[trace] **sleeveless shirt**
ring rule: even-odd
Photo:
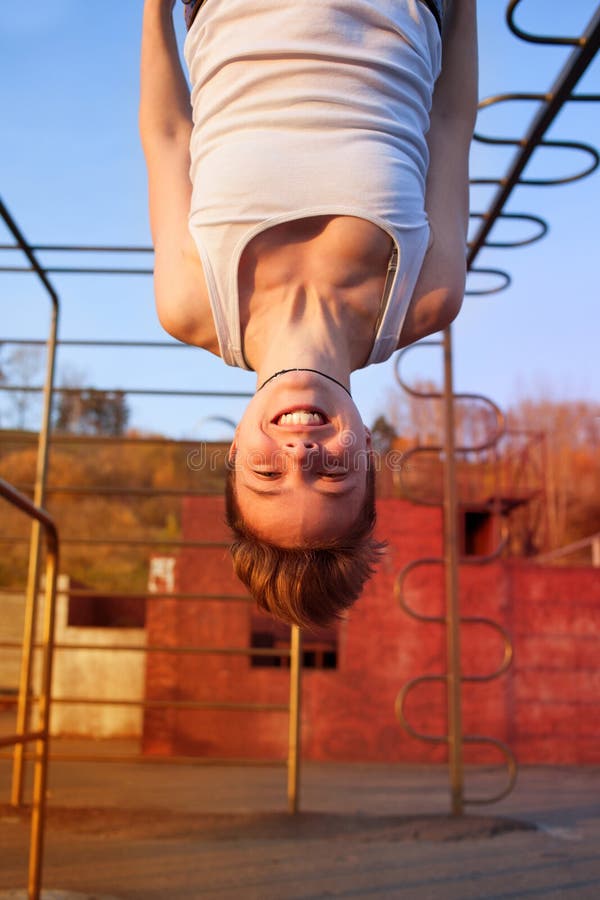
[[[222,357],[226,363],[248,369],[243,354],[238,291],[238,268],[245,246],[259,233],[279,223],[320,215],[354,216],[373,222],[392,237],[394,247],[373,346],[366,365],[386,360],[395,349],[428,244],[429,230],[424,204],[428,154],[426,140],[433,87],[441,66],[440,30],[430,9],[416,0],[205,0],[186,38],[183,50],[190,75],[194,125],[190,144],[192,193],[189,226],[202,263]]]

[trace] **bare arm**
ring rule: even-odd
[[[147,168],[151,233],[155,251],[154,286],[158,314],[163,327],[180,340],[212,348],[212,330],[203,271],[188,226],[192,188],[189,175],[190,161],[189,145],[193,126],[188,84],[181,64],[172,15],[175,0],[145,0],[142,29],[139,127]]]
[[[478,97],[478,77],[476,11],[476,0],[451,0],[449,11],[444,22],[442,70],[434,89],[428,137],[430,156],[426,194],[426,208],[430,218],[440,217],[446,227],[453,223],[464,244],[468,222],[469,189],[468,180],[468,168],[469,150],[476,118]]]
[[[465,250],[469,205],[469,151],[477,111],[478,87],[476,0],[452,0],[444,25],[442,71],[435,86],[427,138],[430,156],[426,187],[425,205],[431,227],[431,243],[413,297],[399,346],[404,346],[447,326],[458,313],[463,298],[465,274]]]
[[[174,226],[180,227],[180,218],[188,215],[191,192],[189,177],[189,143],[192,127],[189,91],[180,61],[172,17],[173,0],[145,0],[142,30],[141,63],[141,85],[139,115],[139,126],[148,172],[151,229],[155,244]]]

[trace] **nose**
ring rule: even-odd
[[[302,438],[288,438],[284,444],[285,453],[292,458],[301,461],[307,461],[317,457],[318,453],[318,444],[314,441]]]

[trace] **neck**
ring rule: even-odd
[[[307,369],[316,371],[340,384],[349,391],[350,373],[364,363],[364,349],[360,341],[360,349],[351,335],[357,333],[356,322],[352,330],[339,314],[337,310],[317,297],[311,299],[303,295],[301,301],[297,299],[277,304],[277,316],[260,316],[249,322],[245,334],[245,355],[249,365],[257,372],[257,383],[260,387],[277,372],[293,369]]]
[[[317,370],[312,368],[298,367],[294,368],[289,368],[280,370],[274,373],[257,387],[257,392],[259,391],[272,381],[278,377],[293,372],[310,372],[321,376],[333,382],[343,389],[350,397],[352,396],[348,387],[333,377]]]

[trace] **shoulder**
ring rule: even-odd
[[[461,229],[457,227],[449,228],[440,228],[432,221],[429,244],[409,306],[400,337],[397,350],[447,327],[457,315],[462,304],[466,276],[465,247]]]
[[[206,280],[201,262],[191,236],[187,234],[178,246],[165,246],[165,242],[157,242],[155,253],[154,288],[157,313],[162,327],[177,340],[197,346],[219,355],[219,346],[211,308]]]

